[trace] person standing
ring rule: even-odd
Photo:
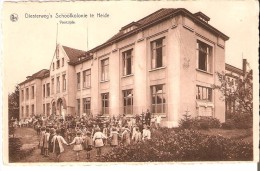
[[[141,142],[142,138],[141,132],[140,131],[138,127],[135,127],[135,131],[132,136],[133,143],[136,144],[140,142]]]
[[[69,145],[70,145],[74,144],[73,151],[77,152],[76,153],[76,161],[79,161],[79,154],[81,150],[82,152],[83,148],[82,146],[83,140],[81,136],[81,132],[77,132],[76,135],[76,136],[73,140]]]
[[[150,126],[151,118],[151,114],[148,108],[147,111],[145,115],[145,121],[146,125]]]
[[[127,125],[126,127],[125,125],[124,130],[122,134],[122,141],[125,146],[130,145],[131,141],[130,131]]]
[[[50,132],[49,128],[46,128],[46,131],[44,135],[44,140],[43,144],[44,150],[44,155],[45,157],[49,157],[49,144]]]
[[[57,129],[56,134],[53,138],[52,140],[53,146],[53,153],[57,154],[56,155],[56,161],[59,162],[61,154],[65,151],[64,150],[63,144],[69,145],[68,144],[65,140],[60,134],[60,130],[58,130]]]
[[[103,139],[107,139],[107,137],[102,133],[100,128],[98,127],[97,126],[96,131],[93,137],[93,140],[95,144],[95,148],[97,149],[97,155],[95,156],[99,157],[101,154],[102,147],[104,146]]]
[[[108,136],[108,129],[105,123],[103,129],[103,133],[107,138]],[[104,139],[104,145],[107,145],[107,139]]]
[[[44,146],[44,142],[45,130],[46,130],[45,127],[42,127],[41,129],[39,143],[39,147],[41,150],[41,155],[44,155],[44,147],[43,144]]]
[[[161,115],[157,115],[156,118],[156,127],[157,129],[160,128],[161,120]]]
[[[86,134],[86,136],[84,140],[85,150],[87,151],[86,156],[87,159],[90,159],[90,151],[92,150],[93,142],[91,138],[91,132],[87,131]]]
[[[111,133],[110,134],[111,142],[111,146],[114,147],[118,146],[118,138],[119,134],[116,128],[114,127],[113,126]]]

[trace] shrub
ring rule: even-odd
[[[16,162],[25,157],[31,154],[34,150],[34,148],[32,148],[25,150],[21,150],[22,144],[20,138],[12,137],[10,137],[9,140],[9,162]]]
[[[152,139],[148,141],[137,144],[133,146],[121,146],[114,148],[111,152],[107,154],[103,154],[98,160],[101,162],[142,162],[171,161],[236,161],[253,160],[253,145],[250,143],[246,143],[240,140],[233,140],[221,137],[222,136],[210,136],[202,134],[197,131],[187,129],[183,130],[178,129],[176,130],[164,128],[165,129],[157,130],[152,133]]]
[[[22,144],[20,138],[9,138],[9,161],[11,162],[16,161],[20,158],[19,157],[17,154],[20,152],[20,148],[22,147]]]
[[[201,129],[206,130],[210,128],[220,128],[221,124],[219,120],[216,118],[215,118],[208,116],[198,116],[193,118],[192,119],[190,115],[185,114],[183,119],[181,119],[179,123],[179,127],[183,128],[184,129]]]
[[[226,130],[233,129],[235,128],[234,123],[232,119],[227,119],[229,120],[225,120],[227,121],[223,123],[222,124],[221,128],[224,129],[228,129]]]
[[[242,129],[252,128],[253,124],[253,117],[251,115],[247,114],[234,114],[232,117],[232,119],[234,123],[235,128]]]

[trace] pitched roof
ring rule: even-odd
[[[72,48],[66,46],[62,46],[63,48],[70,60],[70,63],[73,63],[77,62],[80,57],[85,57],[87,52],[85,51]]]
[[[123,26],[121,30],[115,35],[106,41],[107,42],[109,42],[114,40],[118,38],[124,34],[124,32],[122,30],[129,26],[134,25],[138,27],[136,29],[144,26],[151,23],[164,17],[170,14],[176,10],[177,9],[171,8],[163,8],[159,10],[139,20],[126,25],[127,26]]]
[[[24,84],[31,81],[35,79],[41,79],[49,76],[50,73],[49,70],[45,69],[43,69],[35,73],[31,76],[28,76],[26,80],[20,83],[19,85]]]
[[[211,31],[219,36],[221,36],[224,40],[228,40],[230,38],[224,34],[206,22],[202,21],[198,16],[198,14],[202,15],[207,18],[208,21],[209,19],[210,18],[201,12],[200,12],[193,14],[187,10],[183,8],[163,8],[135,22],[131,22],[131,23],[124,26],[122,28],[118,33],[113,36],[104,43],[90,50],[90,52],[94,52],[97,50],[109,45],[114,42],[119,41],[130,35],[134,34],[139,31],[149,27],[168,18],[178,14],[183,14],[186,16],[190,17],[193,21]],[[132,26],[132,25],[136,26],[136,27],[128,32],[124,32],[123,30],[128,27]]]

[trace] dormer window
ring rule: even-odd
[[[136,29],[139,24],[140,23],[134,22],[133,22],[121,28],[121,30],[123,33],[127,33],[135,29],[135,27]]]
[[[208,23],[209,20],[210,22],[210,18],[208,16],[201,12],[198,12],[194,14],[196,17],[205,22]]]

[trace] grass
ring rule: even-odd
[[[253,143],[253,132],[252,128],[248,129],[234,129],[230,130],[220,129],[213,129],[205,130],[201,130],[199,131],[203,134],[210,135],[218,135],[222,136],[226,138],[235,139],[241,139],[246,142]]]

